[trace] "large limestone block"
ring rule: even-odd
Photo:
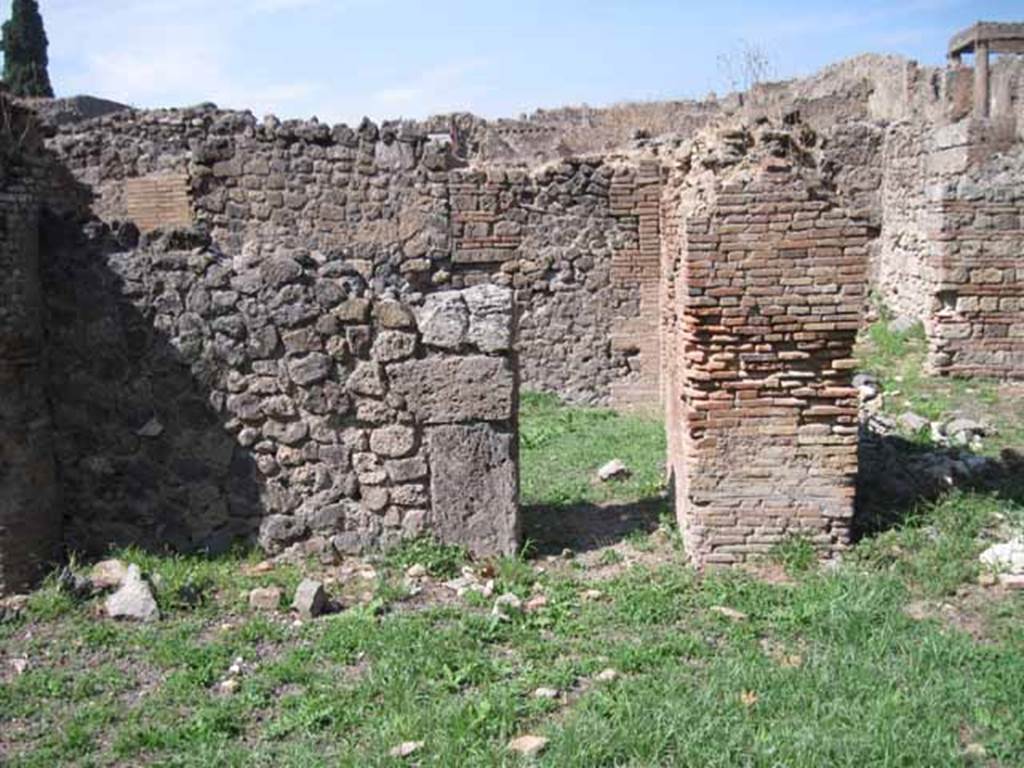
[[[435,356],[420,360],[414,360],[389,366],[387,370],[392,392],[405,398],[408,408],[421,423],[432,424],[506,420],[512,417],[515,392],[514,375],[508,359],[484,356],[450,357]]]
[[[502,352],[511,349],[512,335],[513,295],[510,289],[486,283],[464,290],[463,295],[470,316],[468,341],[484,352]]]
[[[429,295],[419,313],[418,321],[424,343],[430,346],[444,349],[457,350],[468,344],[484,352],[500,352],[510,350],[512,342],[513,314],[513,295],[511,289],[488,284],[483,284],[465,290],[441,292]]]
[[[464,343],[470,324],[469,312],[461,293],[456,290],[429,295],[419,312],[418,323],[424,344],[435,347],[456,350]]]
[[[519,535],[518,504],[518,477],[515,459],[513,435],[499,432],[487,425],[469,426],[439,426],[428,430],[428,444],[431,466],[431,494],[435,532],[442,541],[465,546],[476,556],[511,555],[517,550]]]

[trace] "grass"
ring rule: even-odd
[[[1024,522],[1024,506],[996,495],[956,493],[922,507],[899,527],[860,542],[838,568],[821,568],[806,540],[787,539],[770,555],[788,574],[782,580],[739,571],[698,574],[686,566],[672,538],[633,535],[611,547],[568,560],[511,558],[470,564],[461,550],[419,539],[372,561],[371,576],[349,575],[328,588],[346,610],[298,624],[287,613],[257,614],[245,604],[250,588],[275,584],[290,592],[304,573],[324,573],[315,562],[254,570],[259,556],[239,551],[218,558],[160,557],[134,550],[117,554],[141,565],[154,581],[164,620],[148,627],[98,619],[96,600],[80,602],[61,592],[55,579],[33,594],[21,616],[0,624],[0,763],[6,766],[511,766],[524,764],[506,750],[508,740],[528,732],[551,739],[537,763],[548,766],[1024,766],[1024,596],[976,586],[978,552]],[[661,436],[654,423],[529,396],[524,404],[523,484],[533,503],[568,504],[644,498],[659,492]],[[546,605],[505,622],[491,615],[492,599],[455,600],[438,584],[468,566],[495,580],[497,594],[544,595]],[[883,369],[916,353],[910,339],[866,338],[865,350]],[[949,397],[935,408],[956,406],[956,385],[903,375],[906,398]],[[617,456],[635,469],[632,479],[607,487],[591,482],[597,465]],[[403,574],[413,564],[424,565],[436,592],[428,599],[411,597]],[[389,757],[389,749],[405,741],[423,741],[422,749],[406,761]],[[241,659],[238,691],[225,694],[219,685]],[[561,691],[556,701],[532,696],[539,686]],[[23,675],[10,671],[13,658],[29,661]],[[619,677],[599,683],[598,674],[611,667]]]
[[[932,421],[938,421],[956,414],[983,419],[996,429],[996,434],[985,440],[984,453],[995,454],[1004,448],[1020,448],[1024,443],[1024,419],[1019,416],[1024,404],[1024,390],[1005,387],[996,381],[987,379],[934,377],[926,375],[924,368],[928,345],[923,326],[918,324],[905,333],[890,330],[888,313],[882,311],[880,320],[869,327],[862,337],[859,352],[862,369],[877,376],[885,394],[884,411],[895,418],[909,410]],[[930,444],[931,436],[926,432],[922,434],[903,435],[914,442]]]
[[[550,394],[524,393],[521,400],[520,417],[521,454],[521,499],[526,505],[557,505],[611,502],[629,502],[657,496],[662,488],[664,477],[665,436],[661,420],[651,416],[623,415],[604,409],[568,407]],[[621,459],[631,471],[629,478],[602,483],[596,479],[597,470],[613,459]]]

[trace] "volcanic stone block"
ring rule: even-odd
[[[513,295],[511,290],[485,283],[463,291],[463,296],[470,314],[468,341],[478,347],[481,351],[491,353],[510,350],[512,339],[512,311]]]
[[[519,527],[517,498],[518,480],[513,435],[499,432],[487,425],[471,426],[440,426],[428,430],[428,447],[431,464],[431,494],[435,532],[442,541],[467,547],[475,556],[513,555],[518,547]]]
[[[389,366],[387,371],[391,384],[391,392],[405,398],[409,409],[421,423],[440,424],[473,421],[500,421],[511,419],[515,394],[515,379],[509,360],[504,358],[481,356],[431,358],[406,362]]]

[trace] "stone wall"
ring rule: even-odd
[[[454,173],[451,188],[453,228],[452,282],[458,286],[490,282],[513,286],[520,311],[517,347],[524,387],[554,393],[571,402],[610,405],[620,409],[655,408],[658,402],[657,291],[659,165],[643,158],[613,156],[571,158],[530,171],[502,167]]]
[[[271,552],[311,537],[344,553],[374,547],[430,531],[479,553],[510,553],[517,545],[516,384],[512,354],[512,292],[492,286],[420,296],[378,292],[342,260],[277,255],[245,260],[223,254],[205,235],[181,231],[137,239],[132,225],[113,230],[96,223],[81,237],[53,245],[48,277],[51,364],[61,373],[50,381],[65,502],[69,511],[68,540],[75,548],[94,552],[112,544],[159,542],[175,549],[222,549],[238,539],[257,538]]]
[[[1021,152],[998,121],[967,121],[939,128],[906,124],[893,125],[886,132],[883,192],[883,224],[876,287],[885,304],[897,314],[923,321],[930,343],[929,365],[938,374],[1024,377],[1020,321],[1022,286],[1017,263],[1024,237],[1021,220],[1024,197]]]
[[[809,535],[824,553],[840,551],[848,540],[856,459],[856,393],[849,385],[853,341],[870,286],[896,313],[923,319],[931,342],[930,364],[941,373],[1019,376],[1024,369],[1024,277],[1017,259],[1024,238],[1020,66],[999,64],[994,91],[997,120],[955,122],[971,96],[964,70],[931,70],[894,57],[859,57],[802,81],[766,85],[721,100],[560,110],[517,121],[488,122],[467,114],[352,128],[218,110],[210,104],[183,110],[117,110],[91,121],[50,119],[45,152],[32,131],[4,134],[0,259],[0,588],[27,577],[59,540],[58,490],[63,497],[66,543],[89,552],[128,542],[217,550],[240,538],[257,538],[267,549],[360,550],[428,531],[482,553],[511,552],[518,540],[515,405],[520,384],[574,402],[637,409],[665,408],[678,512],[691,554],[700,564],[741,562],[795,532]]]
[[[733,130],[710,144],[698,140],[667,186],[665,204],[679,211],[665,214],[665,264],[671,284],[665,288],[668,373],[669,460],[675,483],[676,510],[689,555],[699,564],[730,564],[763,554],[789,534],[807,535],[824,554],[843,550],[849,539],[857,464],[858,391],[851,387],[852,354],[864,300],[870,228],[841,209],[793,134],[766,128],[754,134]]]
[[[433,141],[415,124],[364,124],[355,130],[306,122],[256,121],[250,114],[200,109],[118,113],[96,121],[60,127],[50,145],[81,181],[97,191],[96,211],[107,221],[130,219],[147,229],[160,224],[181,224],[181,199],[168,184],[186,177],[194,218],[223,252],[244,263],[277,255],[343,262],[376,289],[425,292],[488,283],[513,287],[520,310],[518,349],[524,387],[555,393],[572,402],[650,408],[658,402],[657,315],[657,164],[632,155],[575,157],[531,169],[516,166],[464,167],[447,143]]]
[[[935,279],[926,323],[930,342],[929,365],[939,373],[959,375],[1024,378],[1024,199],[1024,152],[1020,150],[999,155],[965,169],[962,173],[930,188],[928,217]]]
[[[489,284],[457,289],[428,281],[425,295],[402,267],[433,252],[411,253],[408,241],[373,238],[371,249],[327,239],[315,252],[290,238],[298,219],[247,217],[215,201],[229,199],[247,176],[217,176],[225,145],[194,112],[143,122],[153,139],[139,142],[137,121],[105,144],[76,129],[51,141],[52,157],[40,145],[22,146],[32,130],[4,134],[1,212],[3,272],[0,332],[0,592],[25,585],[64,548],[97,553],[114,544],[218,551],[238,540],[257,540],[272,553],[296,545],[308,552],[359,551],[427,533],[480,554],[512,554],[519,542],[514,301],[510,288]],[[168,226],[141,235],[131,216],[139,170],[187,174],[190,227]],[[346,233],[392,220],[407,199],[417,203],[420,190],[405,189],[431,172],[398,181],[400,205],[390,210],[367,183]],[[269,187],[256,159],[254,175]],[[181,225],[181,198],[172,212]],[[277,139],[268,153],[290,145]],[[308,210],[307,223],[323,212]]]
[[[882,192],[883,225],[880,239],[881,253],[875,267],[874,284],[884,305],[896,315],[923,320],[929,311],[932,298],[931,287],[934,283],[932,249],[927,218],[927,189],[929,181],[928,132],[923,126],[901,123],[890,127],[885,134]]]

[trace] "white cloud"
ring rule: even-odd
[[[287,10],[310,7],[321,4],[323,0],[256,0],[249,4],[252,10],[272,13]]]
[[[400,116],[420,118],[439,113],[471,109],[474,102],[478,102],[491,89],[478,80],[486,68],[486,60],[472,59],[426,69],[410,81],[380,89],[372,94],[371,101],[378,113],[396,117]]]
[[[65,90],[72,92],[90,92],[138,106],[182,106],[199,100],[216,102],[219,106],[253,110],[258,115],[273,111],[287,112],[291,108],[301,108],[321,90],[321,84],[310,82],[274,82],[257,85],[241,82],[232,76],[217,49],[198,41],[165,41],[161,43],[130,47],[87,57],[84,70],[76,77],[65,83]]]
[[[210,100],[221,106],[253,110],[258,116],[273,111],[287,116],[312,114],[322,83],[284,78],[261,82],[259,73],[254,73],[243,50],[241,57],[231,19],[222,18],[227,6],[241,6],[236,0],[222,0],[215,10],[206,0],[159,0],[132,5],[122,0],[98,0],[90,12],[94,19],[86,24],[81,5],[69,3],[61,12],[48,9],[52,59],[61,69],[54,83],[62,94],[86,93],[142,107],[179,106]],[[270,12],[321,0],[252,0],[246,5],[250,11]],[[111,23],[95,24],[95,18],[105,19]]]

